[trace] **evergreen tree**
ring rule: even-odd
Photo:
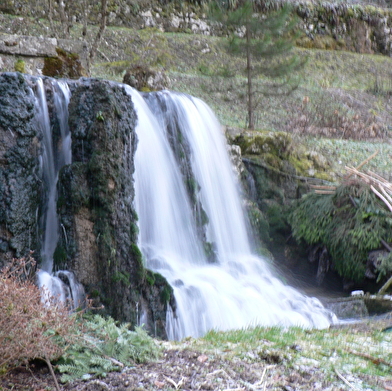
[[[306,60],[293,53],[294,42],[297,37],[295,30],[297,22],[293,17],[289,6],[285,5],[280,9],[265,15],[254,13],[253,0],[246,0],[232,10],[232,0],[222,0],[213,4],[210,14],[212,18],[228,27],[232,31],[227,48],[232,54],[243,54],[246,58],[248,129],[254,129],[255,122],[254,117],[255,109],[258,103],[258,95],[287,94],[294,90],[298,85],[299,79],[296,75],[298,70],[302,68]],[[254,78],[261,74],[273,81],[266,85],[260,90],[256,90],[254,86]]]

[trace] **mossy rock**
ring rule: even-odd
[[[124,84],[127,84],[136,89],[143,92],[160,91],[158,90],[168,89],[170,86],[170,80],[167,76],[163,71],[157,71],[146,67],[138,66],[130,68],[124,76],[123,81]]]
[[[281,157],[285,156],[288,148],[292,141],[291,135],[285,132],[256,131],[254,132],[247,132],[235,137],[232,143],[240,146],[243,156],[248,154],[252,155],[265,154],[269,153]]]
[[[79,57],[77,54],[67,52],[60,48],[55,48],[58,55],[57,57],[46,57],[44,60],[44,66],[42,70],[43,75],[52,77],[61,78],[69,78],[74,79],[79,78],[83,76],[88,76],[87,73],[81,64]]]
[[[307,151],[300,145],[294,143],[290,134],[285,132],[257,131],[253,132],[245,132],[235,137],[231,142],[240,146],[243,156],[258,160],[263,162],[268,166],[276,170],[285,172],[291,175],[297,175],[307,177],[314,177],[325,180],[332,181],[334,177],[330,174],[331,168],[329,161],[322,155],[314,151]]]

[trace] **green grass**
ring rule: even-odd
[[[368,387],[373,390],[383,389],[374,386],[381,379],[388,379],[391,375],[391,367],[384,363],[392,363],[392,352],[390,348],[392,341],[392,333],[382,332],[378,330],[371,330],[361,331],[351,327],[322,330],[308,330],[300,328],[259,327],[224,332],[211,331],[204,337],[196,340],[188,339],[176,344],[192,349],[196,349],[211,357],[219,357],[231,361],[241,360],[248,363],[265,362],[271,365],[282,366],[298,371],[305,371],[311,368],[322,373],[318,375],[332,383],[338,384],[336,371],[350,378],[350,382],[356,385],[361,384],[364,390]]]

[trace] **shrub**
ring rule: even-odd
[[[40,290],[34,283],[29,272],[33,269],[35,262],[32,257],[17,259],[1,270],[0,275],[0,369],[10,369],[30,360],[34,359],[51,360],[59,358],[63,353],[75,322],[75,318],[70,316],[67,308],[59,303],[42,303]]]
[[[337,187],[335,194],[323,195],[311,193],[300,199],[293,207],[288,219],[291,226],[294,238],[310,245],[325,245],[334,263],[334,267],[342,277],[359,282],[365,277],[366,264],[369,251],[381,248],[381,238],[388,242],[392,240],[392,215],[366,184],[352,180]]]

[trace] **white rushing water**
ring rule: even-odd
[[[63,302],[69,302],[72,308],[76,308],[80,306],[84,298],[83,287],[75,279],[73,273],[66,271],[53,271],[53,256],[57,245],[59,234],[59,224],[56,210],[57,196],[57,187],[58,175],[61,168],[72,161],[71,136],[68,126],[68,106],[70,98],[70,91],[66,82],[51,80],[50,85],[52,90],[55,110],[60,129],[60,136],[59,145],[54,146],[44,82],[41,78],[35,79],[36,119],[42,133],[43,152],[42,157],[42,170],[48,193],[46,207],[43,218],[43,233],[41,252],[41,269],[38,274],[38,286],[47,292],[43,297],[43,301],[51,297]]]
[[[295,325],[320,328],[328,327],[331,321],[331,314],[325,310],[317,299],[306,297],[294,289],[283,284],[271,271],[266,260],[253,254],[248,235],[237,182],[230,162],[220,124],[208,106],[199,99],[166,91],[150,94],[146,101],[133,89],[125,87],[133,99],[138,116],[137,133],[139,139],[135,159],[135,202],[139,220],[139,244],[146,261],[147,267],[162,274],[173,287],[177,306],[175,313],[169,309],[167,315],[167,331],[169,339],[179,339],[189,336],[199,337],[211,329],[223,330],[246,327],[250,325]],[[174,117],[190,147],[190,157],[193,174],[200,188],[198,196],[209,220],[206,232],[207,240],[214,244],[218,263],[209,263],[203,249],[203,244],[198,236],[196,223],[181,172],[169,142],[168,124],[172,122]]]
[[[167,334],[170,339],[179,339],[189,336],[199,337],[211,329],[225,330],[255,325],[293,325],[322,328],[331,324],[331,314],[325,310],[317,299],[307,297],[282,283],[269,268],[268,261],[253,254],[247,230],[247,224],[239,194],[239,185],[230,162],[220,124],[208,106],[199,99],[166,91],[143,96],[128,86],[124,86],[134,102],[138,118],[137,128],[138,144],[135,159],[135,204],[139,219],[139,244],[148,268],[163,275],[173,288],[177,307],[175,311],[169,308],[167,314]],[[61,133],[59,142],[54,145],[44,84],[41,78],[34,79],[37,116],[43,135],[42,169],[48,193],[43,225],[42,252],[42,269],[39,274],[39,285],[61,301],[73,301],[74,309],[81,304],[84,296],[82,286],[76,282],[71,272],[53,270],[53,255],[61,232],[56,212],[57,193],[56,188],[59,171],[64,165],[71,163],[71,136],[68,126],[68,107],[70,93],[66,82],[51,80],[48,88],[52,89],[54,106]],[[173,128],[186,147],[187,160],[196,191],[197,204],[207,215],[205,230],[198,225],[195,201],[190,201],[182,166],[173,151]],[[205,242],[212,243],[215,254],[214,262],[205,254]]]

